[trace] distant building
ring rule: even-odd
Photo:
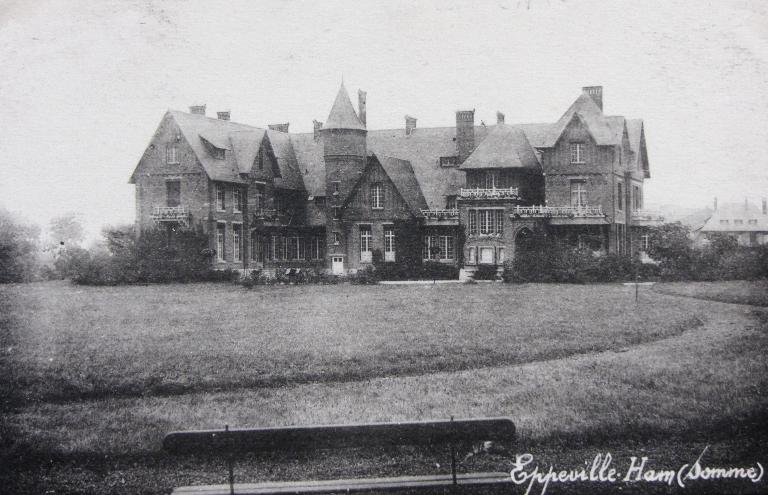
[[[701,236],[705,238],[714,234],[726,234],[735,237],[741,246],[754,246],[768,244],[768,202],[763,198],[761,209],[745,199],[744,203],[730,203],[718,206],[715,199],[715,209],[700,231]]]
[[[456,111],[455,127],[417,128],[417,118],[406,115],[403,129],[369,130],[366,124],[366,94],[360,90],[357,112],[342,84],[325,124],[314,120],[314,133],[289,133],[289,123],[260,128],[231,122],[229,112],[218,112],[218,119],[205,117],[205,106],[190,107],[190,112],[167,111],[129,181],[136,185],[136,224],[142,229],[159,226],[170,232],[196,224],[209,234],[217,268],[256,268],[315,267],[341,274],[371,265],[376,251],[385,263],[403,261],[406,246],[418,246],[416,256],[424,260],[460,265],[470,273],[482,264],[500,267],[505,260],[513,259],[517,244],[539,226],[577,245],[587,242],[595,249],[627,255],[642,249],[644,228],[658,224],[660,218],[642,211],[644,182],[650,175],[643,120],[603,115],[603,87],[587,87],[556,123],[507,124],[499,111],[496,125],[475,125],[475,110]]]

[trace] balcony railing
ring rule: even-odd
[[[439,219],[448,218],[456,218],[460,215],[458,209],[420,209],[422,215],[427,218],[435,218]]]
[[[508,188],[461,188],[459,196],[463,199],[519,199],[518,188],[512,187]]]
[[[542,217],[565,218],[598,218],[605,217],[601,206],[527,206],[525,207],[517,206],[509,210],[513,216],[528,217]]]
[[[646,210],[633,210],[631,216],[633,222],[658,223],[663,223],[665,219],[660,213],[652,211]]]
[[[150,217],[156,222],[176,222],[187,225],[189,220],[190,214],[186,207],[182,206],[176,206],[172,207],[164,206],[155,206]]]

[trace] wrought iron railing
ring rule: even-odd
[[[422,215],[427,218],[436,218],[440,219],[445,218],[457,218],[459,215],[459,210],[454,208],[455,209],[420,209]]]
[[[513,216],[528,217],[548,217],[571,218],[584,218],[605,217],[601,206],[517,206],[509,210]]]
[[[461,188],[460,191],[459,197],[463,199],[519,199],[518,188],[514,187],[508,188]]]
[[[657,222],[661,223],[665,221],[664,216],[657,212],[646,210],[633,210],[631,216],[633,221],[653,222]]]
[[[154,206],[151,216],[152,220],[159,222],[177,222],[185,224],[188,222],[190,214],[186,207],[182,206],[175,206],[171,207],[167,206]]]

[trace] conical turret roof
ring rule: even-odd
[[[364,130],[366,129],[358,117],[353,107],[348,94],[343,83],[342,83],[332,108],[323,129],[349,129]]]

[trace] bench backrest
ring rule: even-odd
[[[515,439],[515,426],[511,419],[507,418],[478,419],[360,424],[222,430],[207,430],[172,432],[165,436],[162,447],[172,453],[224,453],[236,451],[263,452],[287,451],[299,449],[326,449],[377,446],[413,445],[426,446],[441,444],[486,441],[494,441],[510,445]]]

